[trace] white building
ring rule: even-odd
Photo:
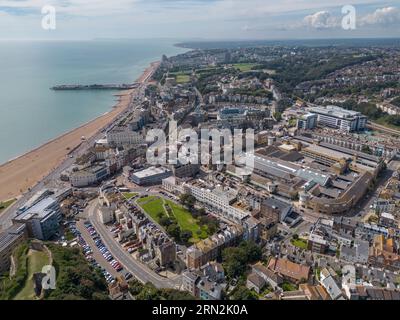
[[[106,134],[108,144],[112,145],[119,146],[130,144],[140,144],[144,142],[143,136],[138,132],[130,130],[129,127],[118,127],[113,129]]]
[[[131,176],[131,178],[134,183],[138,185],[152,185],[159,184],[163,181],[162,180],[172,175],[172,171],[166,168],[162,167],[155,167],[153,166],[140,171],[135,172]]]
[[[177,178],[173,176],[171,176],[167,178],[162,180],[162,188],[171,193],[176,193],[174,192],[180,193],[184,193],[184,189],[183,189],[182,185],[177,182]]]
[[[337,129],[347,132],[357,131],[365,129],[367,122],[367,117],[356,111],[348,110],[344,109],[340,107],[330,105],[326,107],[313,107],[308,110],[317,115],[318,125],[325,126]]]
[[[242,210],[231,205],[237,198],[237,193],[231,189],[225,190],[217,187],[215,188],[208,188],[204,186],[197,185],[188,183],[184,183],[184,189],[189,193],[195,197],[197,201],[201,202],[217,210],[216,214],[233,222],[237,223],[241,223],[242,219],[248,216],[248,213]]]
[[[109,170],[107,167],[103,166],[95,166],[82,170],[81,170],[71,173],[70,178],[71,185],[75,187],[85,187],[96,183],[102,180],[110,174]]]
[[[99,219],[103,224],[107,224],[114,221],[114,211],[111,207],[105,206],[103,206],[98,209]]]

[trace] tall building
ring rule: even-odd
[[[14,218],[13,221],[15,223],[22,223],[26,224],[28,232],[28,236],[34,238],[41,240],[48,240],[57,233],[59,229],[59,225],[62,219],[62,215],[61,210],[59,204],[56,199],[51,197],[47,197]]]
[[[347,132],[358,131],[365,129],[367,122],[367,117],[356,111],[348,110],[335,106],[330,106],[324,107],[320,106],[316,107],[312,107],[309,111],[317,115],[318,125],[325,126]]]

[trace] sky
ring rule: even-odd
[[[17,39],[33,39],[72,40],[102,38],[166,38],[188,40],[217,40],[300,39],[323,38],[386,37],[400,37],[400,0],[393,1],[377,0],[349,0],[345,1],[335,0],[0,0],[0,40]],[[45,10],[50,6],[55,9],[55,29],[43,29],[42,21],[50,21],[53,17]],[[346,11],[342,12],[343,7],[351,4],[356,11]],[[352,28],[343,28],[343,19]]]

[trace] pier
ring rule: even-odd
[[[78,84],[66,85],[57,85],[50,88],[52,90],[124,90],[137,88],[139,85],[139,83],[134,83],[130,84],[102,84],[82,85]]]

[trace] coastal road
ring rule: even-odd
[[[172,288],[179,289],[181,285],[181,276],[178,276],[173,279],[165,278],[158,275],[147,267],[147,266],[136,260],[116,242],[109,231],[100,221],[97,213],[98,205],[97,201],[93,201],[85,210],[85,212],[106,246],[115,259],[119,261],[127,271],[131,273],[139,280],[144,283],[149,282],[153,283],[158,288]]]

